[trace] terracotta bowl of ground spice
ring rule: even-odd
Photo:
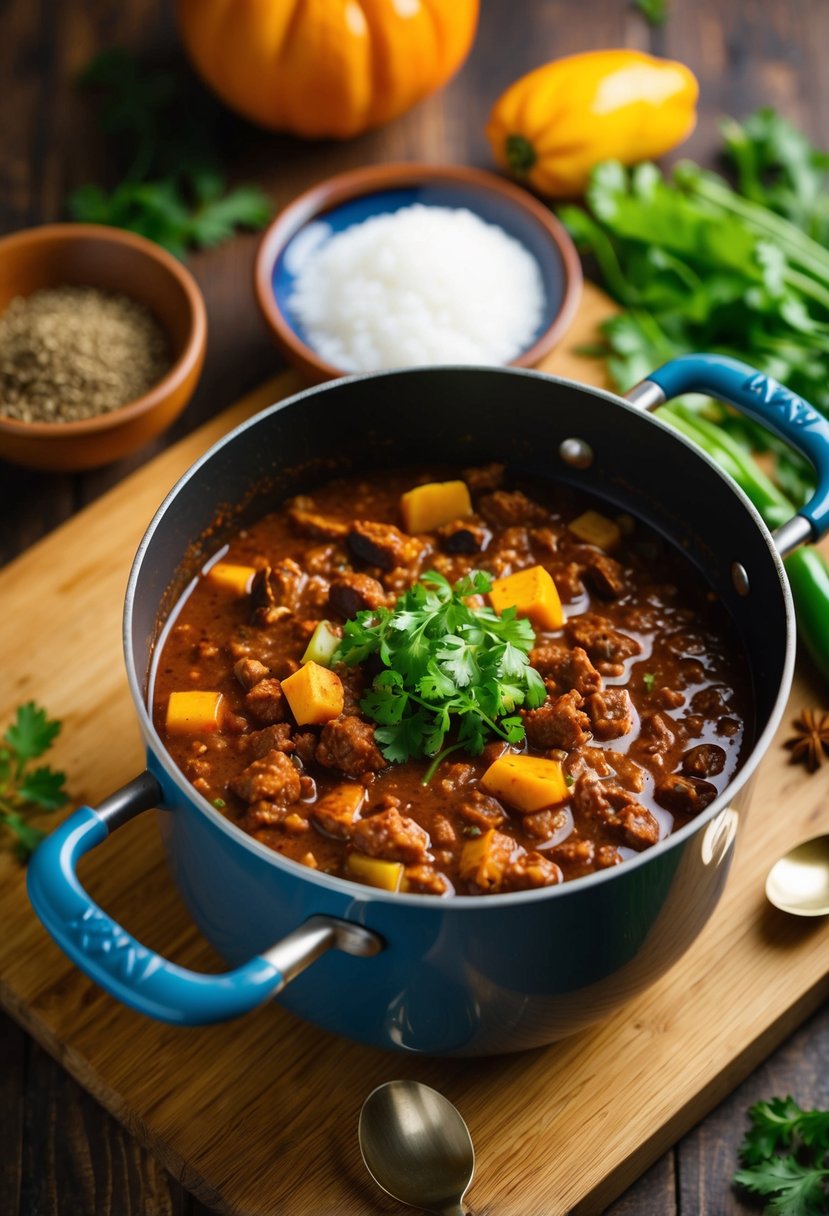
[[[193,277],[176,259],[154,243],[131,233],[98,225],[58,224],[28,230],[0,239],[0,457],[33,468],[76,472],[115,461],[156,436],[172,423],[188,403],[198,381],[206,346],[206,314],[203,299]]]

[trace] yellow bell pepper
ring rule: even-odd
[[[680,63],[624,48],[577,54],[551,62],[520,78],[502,94],[493,107],[486,131],[498,165],[541,194],[552,198],[577,196],[586,188],[592,168],[603,160],[614,159],[628,165],[659,157],[683,141],[695,127],[698,84],[690,70]]]

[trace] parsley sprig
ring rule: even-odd
[[[32,762],[40,757],[50,748],[61,728],[59,721],[49,719],[45,710],[31,701],[18,708],[14,722],[6,731],[0,744],[0,827],[11,837],[15,851],[24,862],[38,845],[45,834],[26,818],[30,812],[50,812],[58,809],[66,803],[68,796],[64,788],[65,774],[45,765],[33,767]]]
[[[820,1216],[829,1210],[827,1154],[829,1150],[829,1111],[801,1109],[794,1099],[775,1097],[766,1102],[759,1102],[748,1111],[752,1124],[741,1145],[740,1154],[745,1167],[735,1173],[734,1180],[742,1187],[769,1200],[764,1210],[769,1216]]]
[[[441,574],[430,570],[401,597],[393,609],[364,610],[346,624],[335,660],[354,666],[376,654],[384,668],[375,676],[371,690],[359,703],[364,712],[379,725],[375,736],[385,758],[397,763],[423,756],[435,757],[424,778],[425,784],[448,752],[462,748],[473,754],[480,754],[489,733],[516,744],[525,737],[522,721],[515,711],[524,704],[535,708],[547,695],[540,675],[529,665],[528,654],[536,640],[530,621],[518,618],[512,607],[499,615],[479,599],[491,589],[491,578],[479,570],[451,585]],[[455,742],[444,748],[448,733],[456,730]]]

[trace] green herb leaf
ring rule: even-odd
[[[734,1179],[739,1185],[756,1194],[774,1197],[765,1210],[772,1216],[825,1216],[827,1209],[827,1193],[823,1182],[829,1175],[829,1170],[800,1163],[793,1155],[780,1158],[775,1158],[735,1172]]]
[[[66,203],[70,214],[75,220],[106,224],[138,232],[183,258],[189,248],[214,246],[229,238],[238,227],[261,229],[273,214],[270,199],[255,186],[240,186],[228,192],[212,131],[214,125],[204,107],[187,95],[179,77],[166,72],[148,72],[127,52],[117,49],[94,58],[79,80],[104,95],[99,117],[104,130],[118,135],[117,151],[126,152],[126,164],[120,181],[110,192],[95,184],[83,185],[71,193]]]
[[[668,0],[633,0],[634,7],[640,11],[650,25],[657,26],[664,24],[668,16]]]
[[[67,802],[68,795],[64,787],[65,776],[63,772],[53,770],[47,766],[41,766],[25,775],[18,788],[18,795],[25,801],[36,805],[47,811],[57,810]]]
[[[5,732],[0,750],[0,834],[10,837],[15,851],[21,860],[26,860],[43,837],[43,832],[26,818],[28,812],[51,812],[64,805],[68,797],[64,787],[65,775],[45,765],[32,768],[31,763],[49,749],[61,729],[61,722],[49,718],[45,710],[31,701],[18,708],[14,721]]]
[[[741,1145],[740,1154],[745,1167],[734,1174],[734,1182],[750,1191],[771,1198],[764,1211],[774,1216],[819,1216],[827,1211],[829,1199],[826,1188],[829,1170],[826,1166],[826,1155],[829,1148],[829,1111],[817,1110],[804,1111],[791,1097],[775,1097],[750,1107],[748,1114],[752,1125]]]
[[[456,740],[447,751],[459,746],[474,754],[480,753],[488,736],[495,734],[514,744],[524,740],[523,724],[515,711],[523,705],[538,706],[547,694],[542,678],[529,664],[528,655],[536,639],[531,624],[509,609],[499,616],[491,607],[471,607],[468,598],[488,592],[492,579],[482,571],[475,572],[451,586],[443,576],[431,570],[399,599],[394,609],[364,610],[344,626],[342,640],[333,660],[353,665],[376,654],[384,666],[359,704],[366,714],[379,725],[375,736],[386,759],[396,763],[423,756],[441,757],[449,733],[456,731]]]
[[[49,719],[45,710],[30,701],[18,708],[14,723],[8,728],[3,738],[15,754],[20,762],[40,757],[49,748],[60,731],[61,722]]]

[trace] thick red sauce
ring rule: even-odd
[[[253,837],[285,856],[328,873],[370,882],[355,856],[393,864],[380,871],[400,889],[431,894],[489,894],[552,884],[621,863],[693,818],[726,786],[741,762],[749,723],[749,679],[741,645],[726,613],[688,559],[645,526],[567,488],[515,486],[495,465],[461,474],[430,470],[336,480],[235,535],[219,560],[258,569],[251,593],[237,595],[202,574],[178,610],[158,657],[153,688],[153,718],[173,758],[198,791]],[[321,618],[339,628],[358,608],[393,602],[425,570],[436,569],[452,582],[475,568],[500,578],[534,565],[551,573],[567,615],[563,629],[537,634],[530,660],[546,682],[548,700],[525,718],[526,740],[512,749],[559,760],[567,781],[567,798],[526,816],[482,788],[481,777],[506,745],[494,738],[479,756],[456,752],[442,762],[427,786],[421,782],[429,760],[386,764],[359,703],[375,672],[337,666],[345,691],[345,712],[327,725],[297,726],[279,683],[296,670],[310,637]],[[472,493],[474,516],[412,540],[401,533],[400,495],[413,485],[464,475]],[[170,693],[203,689],[222,694],[218,729],[171,733],[164,726]],[[578,538],[567,526],[589,507],[618,523],[622,541],[608,553]]]

